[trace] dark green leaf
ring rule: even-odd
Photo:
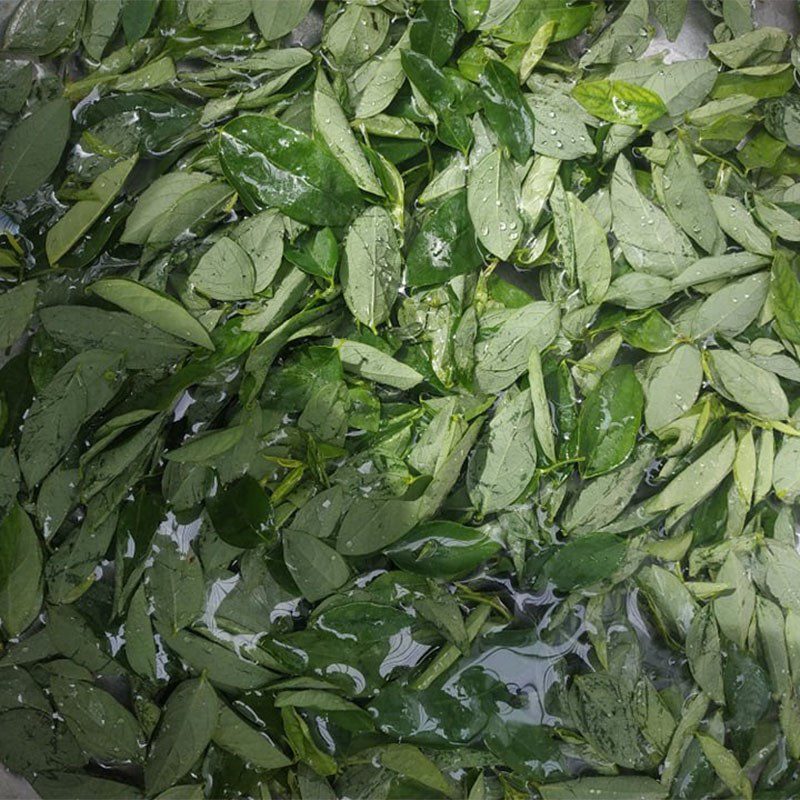
[[[250,548],[271,540],[274,534],[274,524],[272,506],[267,495],[256,480],[249,476],[244,476],[228,486],[220,489],[218,493],[207,501],[206,507],[217,534],[226,542],[236,547]]]
[[[156,795],[178,782],[191,768],[210,742],[217,723],[218,711],[218,702],[214,691],[204,677],[183,682],[167,699],[155,737],[151,746],[144,775],[148,795]]]
[[[5,134],[0,149],[0,197],[8,201],[16,200],[31,194],[49,177],[58,163],[69,135],[71,122],[70,105],[66,100],[59,98],[40,105]],[[66,5],[72,9],[81,6],[71,0],[66,0]],[[48,130],[48,136],[42,141],[38,133],[42,130]],[[21,7],[35,5],[35,0],[27,0]],[[53,5],[61,4],[56,1]]]
[[[43,557],[40,543],[28,516],[19,505],[13,503],[0,524],[0,627],[5,638],[16,637],[32,623],[39,613],[42,602],[42,573]]]
[[[569,542],[558,548],[544,564],[544,575],[551,580],[559,591],[567,592],[590,586],[611,577],[621,564],[627,549],[625,541],[615,535],[602,533],[594,533]]]
[[[535,119],[521,91],[516,75],[507,67],[499,61],[489,60],[479,79],[484,99],[484,109],[489,123],[500,141],[518,162],[525,162],[533,147]]]
[[[424,0],[420,4],[410,26],[410,45],[411,49],[430,58],[437,66],[441,66],[447,62],[452,53],[459,34],[458,18],[451,8],[449,2],[441,2],[437,0]]]
[[[302,222],[335,226],[345,224],[351,220],[361,203],[357,186],[338,161],[326,150],[305,135],[270,118],[246,115],[238,118],[224,127],[220,134],[220,160],[227,178],[237,190],[246,206],[253,212],[269,207],[276,207],[292,218]]]

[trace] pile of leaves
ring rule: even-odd
[[[546,800],[800,796],[800,568],[794,511],[800,488],[800,288],[795,254],[800,237],[800,101],[794,67],[800,58],[785,30],[754,26],[748,0],[705,0],[697,12],[716,25],[707,58],[666,63],[662,54],[646,55],[657,19],[671,39],[679,34],[687,0],[385,0],[316,3],[299,0],[22,0],[6,31],[0,70],[0,293],[0,762],[29,779],[42,798],[542,798]]]

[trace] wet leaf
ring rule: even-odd
[[[107,692],[86,682],[66,677],[53,677],[50,687],[57,707],[82,749],[102,761],[138,761],[142,754],[141,731],[133,715],[121,705]]]
[[[186,774],[208,745],[216,728],[218,713],[218,702],[214,691],[203,677],[184,682],[174,690],[165,704],[160,722],[151,746],[145,770],[145,783],[148,794],[155,795],[175,784]]]
[[[667,108],[661,98],[653,91],[624,81],[598,80],[578,84],[571,94],[588,112],[609,122],[639,126],[645,126],[667,113]]]
[[[0,196],[7,201],[17,200],[32,193],[49,177],[59,162],[70,131],[71,120],[69,103],[63,99],[55,99],[41,105],[15,125],[5,136],[0,147]],[[41,141],[38,134],[41,129],[49,131],[45,141]],[[20,8],[36,6],[35,0],[27,0]],[[66,5],[72,10],[81,5],[66,0]]]
[[[578,443],[579,453],[583,457],[582,472],[585,477],[600,475],[617,467],[625,461],[633,450],[642,416],[644,396],[641,386],[632,369],[623,365],[607,371],[601,378],[597,386],[586,398],[582,407],[578,425]]]
[[[42,603],[42,575],[43,557],[39,540],[28,516],[19,505],[13,504],[7,511],[0,525],[0,628],[5,638],[15,637],[25,630],[37,617]]]
[[[113,398],[122,376],[120,372],[121,358],[119,354],[104,350],[86,350],[73,358],[58,372],[34,401],[25,420],[19,446],[19,463],[26,481],[31,486],[38,484],[67,451],[84,422],[104,407]]]
[[[220,133],[220,159],[225,175],[239,193],[243,203],[253,212],[274,206],[297,221],[329,225],[342,225],[350,221],[360,205],[360,195],[355,183],[335,157],[303,133],[268,118],[244,115],[227,124]]]
[[[344,257],[341,273],[344,296],[350,310],[359,321],[372,327],[386,321],[391,311],[401,279],[402,267],[402,258],[391,218],[385,210],[379,207],[371,207],[354,220],[349,229],[345,240]]]
[[[163,331],[213,351],[214,346],[205,328],[182,306],[174,299],[134,281],[122,278],[104,278],[91,285],[92,293],[153,325]]]

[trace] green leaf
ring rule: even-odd
[[[59,162],[70,132],[71,120],[69,101],[59,98],[42,104],[5,134],[0,149],[0,196],[6,201],[13,201],[25,197],[35,191],[51,174]],[[66,0],[66,5],[73,9],[81,5],[70,0]],[[20,8],[34,5],[36,0],[27,0]],[[39,133],[45,129],[49,134],[43,140]],[[63,4],[57,0],[52,5]]]
[[[621,564],[627,551],[627,543],[615,535],[603,533],[594,533],[569,541],[556,549],[554,553],[544,564],[544,574],[560,592],[570,592],[590,586],[611,577]]]
[[[547,458],[552,462],[556,462],[555,441],[552,419],[544,382],[541,359],[538,350],[532,349],[528,361],[528,375],[531,398],[534,415],[534,428],[536,435],[536,439]]]
[[[0,296],[0,349],[5,349],[12,346],[22,335],[27,328],[35,307],[38,285],[37,280],[28,280],[8,290]]]
[[[426,101],[437,113],[437,135],[443,143],[455,148],[466,154],[472,144],[474,136],[464,108],[464,103],[458,85],[453,77],[439,68],[433,61],[420,53],[403,50],[401,54],[401,63],[405,73]]]
[[[350,505],[342,520],[337,537],[337,550],[345,556],[356,556],[381,550],[399,539],[415,527],[420,520],[420,509],[418,503],[397,499],[372,499],[368,497],[355,499]]]
[[[667,108],[660,96],[649,89],[624,81],[607,79],[578,83],[572,91],[572,96],[591,114],[609,122],[635,126],[646,126],[667,113]]]
[[[87,53],[95,60],[100,60],[108,44],[115,33],[120,20],[122,9],[124,4],[123,0],[94,0],[88,4],[87,13],[82,32],[82,42]]]
[[[256,479],[246,475],[221,490],[206,502],[206,509],[216,532],[222,540],[235,547],[244,548],[251,548],[272,540],[274,536],[274,521],[271,501]]]
[[[720,638],[715,619],[711,612],[711,606],[707,606],[695,614],[686,636],[686,650],[690,669],[695,680],[705,693],[718,703],[723,704],[725,699],[722,672],[722,662]]]
[[[581,409],[578,426],[578,449],[583,461],[581,471],[586,478],[606,473],[622,464],[629,456],[633,450],[641,421],[645,394],[632,368],[628,366],[619,366],[611,369],[602,376],[597,386],[586,398]]]
[[[717,333],[730,338],[737,336],[755,320],[766,301],[769,289],[769,276],[763,272],[747,276],[731,283],[711,294],[700,306],[692,319],[691,332],[693,338],[702,340],[710,334]]]
[[[38,617],[42,602],[42,576],[43,558],[40,543],[29,518],[23,509],[14,502],[0,524],[0,629],[5,638],[17,637]]]
[[[294,707],[305,708],[326,711],[338,711],[364,713],[363,709],[354,703],[331,692],[310,688],[293,691],[278,692],[275,697],[275,708]]]
[[[765,26],[742,34],[728,41],[722,41],[709,45],[709,50],[717,59],[730,68],[735,69],[743,66],[769,63],[778,60],[784,51],[789,40],[789,34],[781,28]]]
[[[24,0],[17,7],[5,29],[4,48],[11,50],[24,50],[36,55],[46,55],[56,50],[67,41],[80,21],[83,11],[83,3],[69,0]]]
[[[605,231],[591,212],[572,192],[566,194],[567,217],[556,229],[560,239],[565,262],[568,266],[568,271],[576,276],[583,296],[587,303],[598,303],[603,300],[610,285],[612,273],[611,255],[607,243]],[[554,216],[559,217],[554,203]]]
[[[13,114],[20,111],[28,97],[33,83],[33,63],[26,59],[16,59],[8,58],[0,61],[0,108],[7,113]]]
[[[423,380],[423,376],[410,366],[390,356],[383,351],[362,342],[340,339],[335,339],[334,344],[337,349],[340,361],[345,370],[366,379],[399,389],[406,390],[413,388]]]
[[[312,116],[315,134],[321,138],[360,188],[375,195],[384,196],[383,190],[364,152],[353,134],[349,123],[323,71],[318,69],[313,97]]]
[[[647,600],[662,630],[672,643],[683,642],[687,637],[692,619],[696,614],[696,604],[691,594],[681,579],[671,571],[656,565],[647,565],[638,572],[637,581]]]
[[[800,571],[800,560],[791,548],[776,542],[770,542],[767,546],[765,561],[767,565],[767,569],[765,578],[768,589],[784,608],[791,611],[800,611],[800,594],[796,580]]]
[[[76,305],[43,307],[38,314],[44,328],[56,341],[79,351],[102,348],[123,354],[125,366],[137,370],[156,370],[176,363],[189,352],[189,346],[180,340],[133,316],[125,313],[105,311],[95,307]]]
[[[769,295],[770,305],[775,316],[781,335],[795,344],[800,344],[800,285],[793,264],[783,252],[779,252],[774,259],[772,267]]]
[[[765,266],[770,262],[765,257],[746,252],[735,252],[717,256],[710,256],[699,259],[684,270],[672,280],[672,290],[676,291],[691,287],[700,286],[722,279],[727,279],[754,272]]]
[[[754,610],[756,597],[751,579],[737,555],[731,550],[716,576],[716,580],[731,587],[730,593],[717,598],[713,602],[714,612],[721,631],[729,639],[744,648]]]
[[[467,486],[470,498],[482,515],[499,511],[510,505],[520,496],[534,476],[537,462],[533,422],[533,411],[530,395],[523,392],[513,399],[505,402],[494,415],[471,457],[467,474]]]
[[[212,431],[193,437],[176,449],[168,452],[165,456],[168,460],[180,463],[198,463],[212,465],[217,457],[229,451],[240,442],[246,430],[246,425],[235,425],[227,428]]]
[[[147,238],[146,247],[143,256],[145,262],[151,260],[159,251],[172,246],[175,239],[190,238],[204,232],[221,217],[229,212],[236,196],[227,183],[220,181],[213,181],[196,186],[180,196],[169,210],[169,214],[160,216],[152,226]]]
[[[800,477],[796,469],[797,459],[800,455],[800,439],[786,437],[783,442],[775,458],[773,467],[772,484],[778,499],[784,502],[793,502],[796,496],[800,491]]]
[[[409,27],[411,49],[428,57],[438,66],[444,65],[451,56],[460,32],[458,18],[451,8],[449,3],[443,3],[436,0],[423,0],[420,4],[415,15]]]
[[[50,688],[57,707],[82,749],[101,761],[139,761],[143,753],[140,727],[133,715],[113,698],[111,694],[87,682],[65,677],[53,677]]]
[[[719,253],[724,247],[724,237],[718,224],[711,201],[703,180],[697,168],[692,152],[683,140],[677,139],[666,162],[662,178],[665,204],[670,215],[681,227],[686,234],[708,253]]]
[[[470,168],[467,180],[467,204],[470,217],[479,241],[493,254],[505,261],[518,244],[523,224],[518,212],[520,186],[514,168],[498,149],[485,156]],[[428,248],[436,245],[427,234],[421,234],[426,236]]]
[[[722,781],[735,796],[739,796],[748,800],[752,800],[753,792],[752,786],[746,774],[739,764],[734,755],[714,738],[705,734],[696,733],[696,738],[699,742],[705,755]]]
[[[562,524],[567,531],[582,534],[602,529],[620,515],[633,497],[642,481],[645,470],[652,460],[654,452],[651,446],[641,445],[634,453],[634,457],[619,468],[585,483],[577,495],[573,504],[568,507],[562,517]]]
[[[324,32],[323,45],[334,58],[338,66],[348,69],[361,64],[378,52],[386,38],[390,23],[390,17],[383,8],[370,7],[358,4],[346,6],[344,10]]]
[[[375,116],[386,109],[395,97],[405,81],[405,77],[401,60],[401,52],[409,48],[409,37],[407,32],[388,53],[384,54],[377,64],[371,61],[364,65],[365,75],[369,75],[369,80],[363,90],[354,101],[354,116],[358,119],[363,119]]]
[[[642,0],[630,0],[621,15],[609,26],[601,34],[592,44],[591,48],[583,55],[580,61],[581,67],[593,64],[613,64],[638,58],[647,48],[654,30],[648,26],[649,6]]]
[[[655,0],[653,8],[653,13],[664,28],[667,38],[670,42],[674,42],[683,27],[686,16],[688,5],[688,0]]]
[[[431,577],[454,578],[470,572],[499,550],[501,545],[480,529],[471,528],[452,522],[442,520],[423,523],[403,537],[383,550],[401,569]]]
[[[213,351],[214,345],[203,325],[175,300],[167,295],[125,278],[103,278],[91,285],[90,291],[108,302],[118,306],[165,332]]]
[[[669,353],[652,358],[648,364],[645,386],[645,398],[644,419],[649,430],[658,431],[683,416],[696,401],[701,389],[703,374],[700,352],[693,345],[681,344]]]
[[[323,751],[315,744],[304,718],[293,708],[289,707],[281,709],[281,717],[286,736],[292,749],[299,760],[308,764],[317,775],[323,776],[336,774],[337,768],[336,762],[327,752]]]
[[[512,70],[499,61],[489,60],[479,78],[479,84],[482,90],[486,118],[501,144],[507,148],[516,161],[523,163],[529,155],[534,145],[535,119],[520,88],[517,77]]]
[[[20,467],[29,486],[37,485],[66,453],[83,424],[112,400],[117,390],[120,380],[121,355],[103,350],[88,350],[75,356],[63,366],[33,402],[24,423],[18,452]]]
[[[129,800],[144,797],[141,793],[129,784],[91,776],[84,773],[53,772],[37,776],[33,783],[39,796],[45,800],[59,800],[65,793],[91,800]]]
[[[756,194],[755,201],[755,212],[758,219],[770,232],[787,241],[794,242],[800,241],[800,221],[789,213],[777,205],[766,200]]]
[[[645,503],[645,509],[650,513],[657,513],[675,508],[686,512],[707,497],[722,481],[732,469],[735,455],[735,438],[733,433],[729,433],[688,465],[685,469],[672,479],[668,485]]]
[[[282,216],[276,210],[267,210],[245,220],[234,228],[230,235],[231,239],[245,251],[252,261],[255,273],[254,290],[257,293],[263,292],[275,278],[280,267],[284,248],[283,238],[284,228]]]
[[[312,6],[314,0],[286,0],[280,3],[253,3],[253,15],[263,38],[268,41],[276,40],[288,33],[302,21]]]
[[[203,30],[215,30],[235,26],[247,19],[252,9],[252,0],[188,0],[187,5],[188,18],[192,25]]]
[[[193,189],[211,182],[211,176],[201,172],[172,172],[158,178],[142,193],[129,217],[121,237],[122,242],[137,244],[145,244],[157,223],[174,210],[179,200]]]
[[[150,62],[139,69],[122,75],[114,81],[114,85],[117,90],[131,92],[155,88],[168,83],[175,79],[176,73],[174,62],[168,57],[163,57]]]
[[[202,613],[204,606],[204,585],[202,568],[194,552],[190,549],[181,552],[178,545],[165,535],[158,535],[154,541],[154,555],[152,563],[148,568],[146,584],[155,608],[155,618],[172,631],[177,631],[195,621]]]
[[[471,273],[484,262],[476,243],[476,235],[469,209],[466,191],[461,190],[452,194],[425,218],[419,231],[411,243],[407,258],[407,278],[409,285],[416,287],[444,283],[454,276]]]
[[[299,508],[289,526],[288,530],[295,531],[324,538],[328,538],[334,531],[344,510],[344,499],[342,487],[337,484],[320,492]]]
[[[158,6],[159,0],[126,0],[122,13],[122,25],[128,44],[136,42],[145,36],[151,24]]]
[[[475,350],[475,383],[482,392],[493,394],[507,388],[527,369],[530,350],[535,349],[541,352],[552,342],[556,335],[560,324],[558,307],[546,302],[533,302],[508,314],[496,329],[487,332],[477,344]]]
[[[763,597],[758,597],[756,601],[756,617],[759,639],[774,688],[781,696],[786,697],[792,694],[792,682],[790,672],[789,659],[785,635],[785,625],[784,614],[780,607]]]
[[[77,203],[49,230],[46,239],[46,249],[48,260],[54,266],[83,236],[114,200],[137,161],[137,155],[117,164],[99,176],[87,190],[91,198]]]
[[[254,292],[255,272],[252,260],[246,251],[230,237],[222,237],[203,255],[190,276],[190,280],[197,291],[213,299],[225,301],[234,301],[252,297]]]
[[[725,350],[708,350],[705,355],[710,375],[715,388],[728,399],[742,406],[755,415],[768,420],[782,420],[787,418],[789,411],[788,401],[778,379],[775,375],[748,361],[736,353]]]
[[[145,784],[148,795],[158,794],[178,782],[191,768],[210,742],[217,723],[218,713],[218,701],[213,689],[204,678],[185,681],[177,687],[167,699],[155,737],[151,745],[144,773]]]
[[[222,691],[234,693],[259,689],[274,681],[276,677],[275,673],[243,657],[247,651],[236,652],[203,636],[193,633],[188,630],[172,631],[157,625],[157,629],[165,645],[177,654],[181,661],[188,665],[192,674],[206,676],[211,683]]]
[[[283,534],[283,550],[286,566],[303,594],[311,602],[315,602],[333,593],[347,581],[351,572],[341,555],[318,538],[296,530]]]
[[[530,42],[520,62],[519,71],[519,75],[523,82],[527,80],[531,73],[544,55],[559,28],[559,21],[552,19],[545,22],[537,29]]]
[[[428,788],[447,795],[451,793],[451,787],[449,782],[435,764],[416,747],[409,744],[389,744],[380,748],[377,757],[379,761],[383,766]]]
[[[346,235],[341,276],[344,298],[354,317],[366,325],[374,327],[388,319],[401,281],[402,273],[402,259],[400,248],[390,215],[382,207],[372,206],[353,221]]]
[[[140,585],[131,598],[125,622],[125,654],[132,669],[142,677],[154,681],[156,678],[156,645],[148,612],[148,602],[144,587]]]
[[[220,703],[218,720],[212,738],[214,743],[243,759],[247,763],[260,769],[278,769],[288,766],[291,762],[274,744],[267,734],[248,724],[226,705]]]
[[[543,800],[582,800],[588,797],[595,797],[599,800],[664,800],[668,795],[668,791],[662,784],[651,778],[643,776],[622,775],[607,777],[586,777],[575,780],[542,785],[539,790]]]
[[[275,206],[292,219],[313,224],[335,226],[348,224],[362,203],[358,187],[342,165],[328,151],[304,134],[271,118],[243,115],[227,124],[221,131],[219,143],[220,161],[226,177],[238,192],[245,206],[253,212]]]
[[[674,226],[665,213],[646,198],[638,189],[630,163],[621,155],[617,161],[611,184],[611,202],[613,217],[613,231],[618,239],[626,258],[633,268],[654,276],[673,278],[696,259],[688,238]]]
[[[657,305],[665,302],[672,295],[673,291],[670,281],[664,277],[634,272],[629,272],[613,280],[606,295],[606,301],[617,304],[630,309],[644,309],[652,305]]]
[[[711,200],[719,223],[725,233],[744,248],[750,252],[770,257],[772,253],[772,246],[769,236],[757,225],[752,216],[738,198],[712,195]]]
[[[556,21],[558,25],[555,37],[556,41],[572,38],[583,31],[591,20],[591,9],[589,5],[574,5],[564,0],[548,0],[542,3],[525,2],[517,3],[497,2],[491,3],[479,28],[498,26],[494,33],[502,39],[513,42],[527,44],[536,30],[548,21]]]

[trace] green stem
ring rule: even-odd
[[[416,691],[426,689],[440,676],[461,657],[462,653],[455,645],[448,643],[439,652],[422,674],[411,682],[410,688]],[[492,611],[487,605],[481,605],[469,613],[465,622],[466,631],[470,642],[475,639]]]

